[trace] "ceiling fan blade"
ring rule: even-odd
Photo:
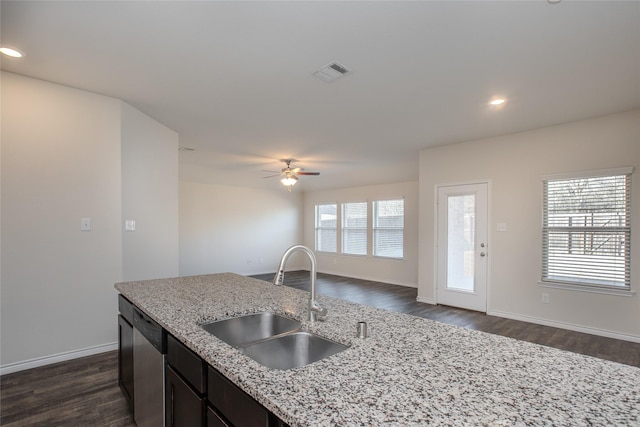
[[[320,175],[320,172],[298,172],[297,175],[309,175],[316,176]]]
[[[261,172],[265,172],[276,173],[280,173],[279,171],[269,170],[261,170]]]
[[[282,175],[279,173],[275,175],[266,176],[262,178],[269,178],[276,177]]]
[[[304,169],[302,169],[298,167],[296,168],[294,168],[290,170],[290,172],[298,174],[299,172],[303,170]]]

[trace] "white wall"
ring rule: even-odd
[[[412,287],[418,286],[418,182],[406,182],[393,184],[368,186],[310,192],[306,192],[304,196],[304,240],[306,245],[311,248],[315,247],[315,204],[372,201],[405,198],[404,260],[396,260],[369,256],[357,256],[337,254],[316,253],[318,264],[318,270],[324,273],[333,274],[362,279],[378,281]]]
[[[121,280],[174,276],[178,273],[178,135],[121,101],[52,83],[2,72],[2,90],[1,251],[0,373],[6,373],[117,348],[117,292],[112,285]],[[137,220],[137,231],[124,235],[123,213]],[[83,216],[91,218],[91,231],[80,231],[80,220]]]
[[[550,174],[634,166],[632,189],[632,223],[634,227],[640,224],[640,110],[476,141],[422,150],[420,157],[420,239],[419,300],[434,301],[434,241],[434,188],[438,184],[490,179],[492,187],[489,224],[489,284],[488,313],[492,314],[636,341],[640,340],[640,233],[632,232],[632,288],[637,292],[633,297],[615,296],[540,287],[541,261],[542,176]],[[496,223],[507,223],[507,232],[495,232]],[[541,297],[542,292],[550,294],[550,304],[542,304]]]
[[[299,242],[314,247],[314,204],[405,197],[405,261],[318,255],[319,271],[412,286],[419,282],[420,299],[434,299],[434,185],[491,178],[492,190],[490,227],[493,231],[497,222],[507,222],[508,232],[490,234],[489,313],[640,341],[640,295],[625,297],[543,288],[550,296],[550,304],[541,304],[540,269],[541,175],[634,165],[632,223],[640,224],[640,110],[511,135],[424,150],[420,156],[420,183],[414,182],[302,193],[218,185],[182,177],[177,185],[177,135],[118,100],[38,80],[3,72],[1,100],[1,159],[0,370],[4,373],[18,365],[27,367],[102,350],[116,343],[116,293],[113,283],[125,279],[180,275],[233,271],[242,274],[274,272],[284,249]],[[633,255],[631,284],[637,292],[640,281],[640,257]],[[309,267],[304,257],[292,258],[288,270]],[[124,218],[136,219],[137,232],[123,231]],[[81,217],[91,217],[92,231],[79,231]],[[632,254],[640,252],[640,233],[632,233]]]
[[[300,193],[289,193],[283,189],[268,190],[181,180],[180,185],[180,276],[225,272],[234,272],[240,274],[255,274],[275,272],[282,254],[289,246],[302,243],[302,205]],[[288,262],[287,270],[307,269],[309,263],[297,256]],[[181,164],[181,172],[186,166]]]
[[[12,363],[95,347],[116,342],[116,294],[112,284],[121,279],[122,268],[120,220],[121,216],[120,137],[121,101],[9,73],[2,73],[2,175],[1,344],[0,363],[3,367]],[[80,231],[80,217],[91,217],[92,231]]]
[[[122,220],[135,220],[135,231],[125,231],[123,225],[123,280],[127,281],[166,277],[174,277],[178,275],[179,253],[179,231],[178,138],[178,134],[169,129],[127,104],[122,103]]]

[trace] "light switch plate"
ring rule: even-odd
[[[87,217],[83,218],[81,218],[81,231],[91,231],[91,219]]]
[[[497,231],[500,232],[506,232],[507,230],[507,224],[505,223],[498,223],[497,226]]]
[[[127,219],[129,220],[125,220],[125,231],[135,231],[136,227],[136,223],[135,220],[131,220]]]

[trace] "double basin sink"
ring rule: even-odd
[[[323,359],[347,349],[348,347],[308,332],[301,330],[301,324],[294,320],[272,312],[261,312],[222,320],[202,325],[205,330],[266,367],[285,370],[307,365]]]

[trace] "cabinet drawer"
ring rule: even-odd
[[[118,305],[119,311],[124,318],[131,324],[133,324],[134,313],[133,304],[120,294],[118,296]]]
[[[264,427],[269,425],[269,412],[260,404],[213,368],[208,367],[208,400],[228,421],[237,426],[248,427]]]
[[[168,363],[188,381],[193,388],[203,395],[206,390],[206,373],[205,364],[200,357],[185,346],[174,337],[168,334],[167,343],[167,357]]]

